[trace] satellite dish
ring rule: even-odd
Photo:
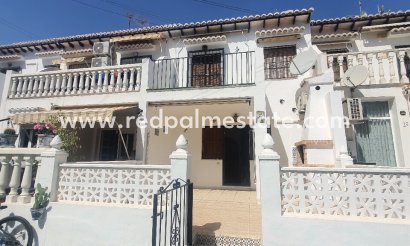
[[[351,86],[356,87],[360,85],[365,82],[368,76],[368,70],[365,66],[361,65],[358,65],[348,69],[341,80],[342,84],[349,85],[353,85]]]
[[[318,54],[311,46],[309,49],[297,55],[292,61],[290,67],[290,73],[294,75],[301,75],[308,71],[309,70],[316,64],[318,58]]]

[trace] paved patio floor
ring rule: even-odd
[[[219,235],[246,238],[260,239],[261,229],[260,205],[258,205],[255,191],[214,190],[208,189],[194,189],[194,198],[193,219],[194,233],[221,236]]]

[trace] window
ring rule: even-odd
[[[130,57],[127,57],[121,58],[121,62],[120,60],[121,65],[130,64],[142,63],[142,60],[146,58],[151,58],[151,56],[134,56]]]
[[[270,47],[264,49],[265,73],[265,79],[280,79],[293,78],[297,76],[291,74],[289,68],[292,60],[296,54],[296,46],[286,46],[284,47]]]
[[[223,84],[223,49],[209,50],[205,49],[201,51],[190,52],[188,61],[190,68],[191,85],[194,87],[219,86]]]
[[[224,128],[210,127],[206,127],[202,129],[202,159],[223,159],[224,155]]]
[[[29,129],[25,128],[21,128],[20,131],[19,137],[20,137],[19,147],[26,148],[30,148],[36,146],[37,142],[37,134],[35,134],[33,129],[31,128]]]
[[[90,68],[91,61],[87,62],[73,64],[69,64],[68,69],[75,69]]]

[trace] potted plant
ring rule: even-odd
[[[50,194],[46,192],[48,187],[42,188],[41,184],[37,184],[35,196],[34,195],[35,201],[32,208],[30,209],[32,218],[33,220],[37,220],[41,218],[41,217],[44,213],[48,205],[49,201],[49,196]]]
[[[54,137],[57,132],[57,130],[53,124],[49,123],[37,123],[34,127],[35,132],[37,135],[37,148],[39,148],[50,147],[50,143]]]
[[[15,130],[12,128],[6,128],[3,133],[4,134],[0,134],[0,145],[3,146],[10,147],[14,147],[15,142],[18,136],[16,134]]]

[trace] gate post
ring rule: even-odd
[[[41,154],[41,160],[39,164],[37,173],[36,182],[35,188],[39,182],[43,187],[48,187],[48,191],[50,192],[50,202],[57,201],[59,169],[59,165],[66,162],[68,157],[68,153],[62,150],[61,149],[61,138],[57,135],[52,141],[50,149],[46,151]]]
[[[264,150],[259,154],[260,175],[261,195],[261,205],[262,227],[262,235],[263,245],[274,245],[274,242],[268,241],[271,238],[267,236],[272,233],[268,230],[271,229],[271,225],[281,216],[281,181],[280,166],[279,162],[280,156],[273,150],[274,142],[272,138],[269,134],[266,134],[262,145]]]
[[[177,140],[176,143],[177,150],[176,150],[169,156],[171,164],[171,180],[178,179],[178,178],[183,180],[186,181],[191,178],[191,155],[187,152],[188,142],[183,134],[181,134]]]

